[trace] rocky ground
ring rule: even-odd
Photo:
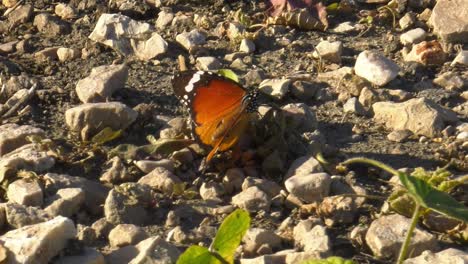
[[[386,201],[399,182],[389,174],[363,166],[357,166],[348,171],[336,168],[339,162],[358,156],[373,158],[410,173],[418,166],[430,171],[447,165],[451,180],[467,174],[468,104],[468,0],[342,1],[338,6],[328,1],[328,20],[312,20],[271,19],[263,1],[184,0],[132,1],[73,0],[66,3],[55,1],[3,0],[0,7],[0,167],[2,202],[0,209],[0,263],[173,263],[187,247],[194,244],[209,245],[222,219],[237,207],[251,212],[252,225],[236,255],[240,263],[299,263],[304,260],[334,255],[352,259],[359,263],[394,263],[410,220]],[[179,69],[177,58],[181,55],[186,58],[188,68],[209,71],[228,68],[236,73],[245,87],[259,89],[261,96],[258,118],[241,141],[241,158],[235,160],[233,152],[220,153],[204,173],[199,166],[207,152],[191,140],[186,125],[186,112],[173,95],[169,80]],[[407,263],[468,263],[466,223],[432,214],[424,217],[416,231]],[[468,205],[467,185],[460,185],[451,192],[457,200]]]

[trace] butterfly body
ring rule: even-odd
[[[252,117],[251,113],[256,110],[256,92],[250,93],[236,82],[222,76],[209,72],[197,71],[199,72],[188,71],[180,73],[173,78],[172,83],[174,93],[179,99],[189,110],[192,123],[192,132],[196,140],[204,146],[212,147],[211,151],[208,155],[206,159],[208,163],[217,151],[224,151],[234,146],[247,127]]]

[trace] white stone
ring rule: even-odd
[[[66,245],[68,240],[74,238],[76,234],[76,230],[74,224],[70,219],[60,216],[46,222],[22,227],[8,232],[1,236],[0,240],[5,248],[9,249],[8,256],[9,263],[21,263],[26,264],[47,263],[63,249]]]
[[[259,88],[260,92],[261,92],[274,98],[279,100],[283,98],[289,90],[289,85],[290,87],[291,80],[287,79],[265,79],[260,83]]]
[[[404,240],[410,225],[411,219],[396,214],[380,217],[372,222],[366,234],[365,241],[376,257],[396,257]],[[414,231],[408,250],[412,252],[413,256],[418,256],[423,250],[433,250],[437,248],[437,241],[435,236],[417,227]]]
[[[451,66],[455,66],[457,64],[468,65],[468,50],[463,50],[458,53],[458,54],[454,59],[451,64]]]
[[[293,161],[293,162],[287,172],[285,178],[286,179],[293,176],[304,175],[315,173],[323,172],[323,169],[320,163],[313,155],[308,155],[310,156],[304,156],[300,157]]]
[[[428,250],[424,251],[420,256],[412,258],[406,259],[402,264],[435,264],[433,263],[442,264],[461,264],[468,263],[468,252],[453,248],[449,248],[442,251],[435,253]]]
[[[254,186],[247,189],[232,197],[232,204],[237,206],[250,212],[257,212],[261,210],[269,211],[271,203],[270,199],[266,193],[257,187]]]
[[[57,49],[57,56],[59,60],[59,61],[64,62],[72,60],[81,56],[81,51],[77,49],[68,48],[64,48],[62,47]]]
[[[56,195],[50,198],[51,203],[43,210],[52,216],[56,216],[61,215],[61,216],[70,217],[78,212],[85,200],[85,193],[83,189],[79,188],[65,188],[59,190]]]
[[[400,69],[398,65],[391,60],[387,58],[380,53],[375,51],[364,51],[359,54],[354,67],[356,75],[357,75],[367,80],[376,85],[381,86],[385,85],[392,80],[397,76]]]
[[[316,173],[312,174],[302,175],[293,176],[285,181],[285,186],[288,191],[293,195],[297,197],[306,203],[320,202],[323,198],[327,196],[330,190],[331,178],[329,174],[325,173]]]
[[[416,44],[424,40],[425,39],[427,34],[425,30],[421,28],[415,28],[417,29],[413,29],[404,33],[400,36],[400,42],[404,45]]]
[[[240,52],[251,53],[255,51],[255,44],[252,40],[248,39],[242,39],[242,40],[240,44],[239,50]]]
[[[188,51],[192,49],[197,46],[199,46],[205,44],[206,40],[206,39],[205,35],[195,28],[194,30],[193,30],[189,32],[185,32],[177,35],[176,37],[176,41],[181,45]]]
[[[120,247],[128,245],[132,245],[137,243],[147,238],[147,234],[145,232],[141,227],[131,224],[120,224],[113,228],[110,232],[108,237],[110,245],[113,247]]]
[[[216,58],[211,56],[207,56],[203,57],[198,57],[196,60],[197,67],[199,70],[206,71],[212,71],[220,69],[222,65],[220,61]]]
[[[28,206],[32,206],[41,207],[43,203],[43,193],[42,189],[37,181],[33,179],[28,180],[24,179],[20,179],[15,181],[8,185],[7,196],[9,201]]]
[[[385,124],[387,128],[394,130],[404,130],[406,129],[412,132],[416,135],[422,135],[428,137],[433,137],[438,135],[445,127],[447,123],[454,123],[458,120],[457,116],[453,111],[444,108],[435,103],[434,102],[424,98],[415,98],[402,103],[386,102],[378,102],[373,104],[372,107],[374,114],[374,119],[378,122]]]
[[[7,123],[9,124],[0,125],[0,157],[11,151],[24,145],[30,143],[30,141],[28,141],[28,137],[34,136],[43,137],[45,132],[42,129],[27,125],[20,126],[16,124],[12,123]]]
[[[434,32],[442,38],[446,42],[453,42],[468,43],[468,8],[466,8],[468,5],[468,0],[439,0],[433,8],[431,16],[429,20],[429,24],[434,28]]]
[[[314,58],[320,58],[326,61],[329,61],[335,63],[340,63],[341,61],[341,56],[343,48],[343,45],[341,41],[335,41],[331,42],[326,40],[325,41],[321,41],[315,48],[314,52],[312,54]]]
[[[341,23],[336,26],[332,31],[336,33],[345,33],[352,32],[357,30],[355,25],[351,22],[350,21],[346,21],[346,22]]]
[[[173,13],[165,10],[163,10],[158,13],[158,17],[156,21],[156,27],[159,29],[163,29],[173,21],[174,15]]]
[[[327,234],[325,227],[320,225],[315,225],[315,222],[311,220],[302,220],[294,227],[293,232],[295,243],[303,247],[304,251],[307,252],[313,251],[325,255],[331,253],[331,241]]]
[[[142,60],[149,60],[167,51],[168,45],[160,35],[155,32],[152,25],[134,20],[126,16],[119,14],[102,14],[99,19],[93,31],[90,35],[89,38],[112,48],[118,52],[126,56],[134,56]]]

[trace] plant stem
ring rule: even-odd
[[[378,161],[366,158],[351,158],[342,163],[344,165],[348,165],[354,163],[365,163],[377,167],[395,175],[398,175],[399,173],[398,171],[387,165]]]
[[[418,222],[420,214],[420,209],[421,207],[415,200],[416,204],[412,218],[412,220],[406,235],[405,240],[401,247],[399,256],[397,262],[397,264],[402,264],[406,257],[413,233],[414,230]]]

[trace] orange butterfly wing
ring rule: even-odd
[[[217,75],[209,75],[209,80],[202,83],[195,87],[196,82],[191,84],[185,75],[181,82],[188,83],[189,88],[186,86],[182,89],[180,84],[174,86],[174,91],[179,98],[183,98],[188,93],[192,92],[192,100],[189,105],[193,122],[193,134],[199,142],[213,148],[206,158],[208,163],[216,152],[226,150],[236,144],[240,136],[245,130],[250,119],[250,114],[246,112],[245,106],[242,101],[247,94],[246,90],[233,81]],[[198,80],[208,75],[202,76]]]

